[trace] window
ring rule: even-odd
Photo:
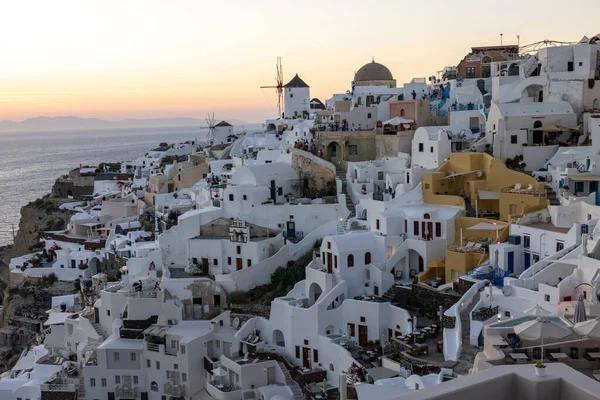
[[[90,385],[91,387],[95,387],[96,386],[96,382],[95,378],[90,378]]]
[[[290,96],[290,98],[293,98],[293,93],[291,93]]]
[[[187,382],[187,375],[186,373],[182,373],[182,380],[183,382]]]
[[[112,315],[110,314],[110,310],[107,310],[107,316],[108,316]]]
[[[173,349],[177,349],[178,345],[178,341],[176,340],[171,340],[171,348]]]
[[[492,58],[489,56],[484,56],[482,59],[482,63],[484,64],[488,64],[492,62]]]
[[[423,143],[419,143],[418,146],[418,151],[420,152],[424,152],[424,145]]]
[[[436,237],[441,237],[441,224],[440,222],[436,222],[435,225]]]
[[[238,245],[236,248],[236,252],[238,255],[241,254],[241,246]]]
[[[151,368],[151,360],[149,359],[145,360],[147,361],[146,364],[147,364],[147,368]]]
[[[174,364],[174,370],[178,370],[178,364]]]
[[[408,233],[408,222],[405,218],[404,223],[404,232],[407,233]]]
[[[133,383],[137,385],[139,382],[138,376],[133,376]]]
[[[309,345],[309,341],[305,339],[304,341],[304,345],[307,346]]]
[[[198,264],[198,260],[195,256],[193,259],[192,257],[193,264]]]
[[[318,351],[319,350],[315,349],[313,351],[313,361],[314,363],[318,363],[319,362],[318,359],[319,361],[318,355]]]
[[[366,322],[366,318],[363,316],[360,317],[360,322]]]
[[[277,190],[278,196],[282,196],[283,194],[283,187],[279,187]]]
[[[213,264],[214,266],[218,266],[218,259],[213,259]]]
[[[518,142],[518,136],[516,135],[511,135],[511,144],[517,144]]]
[[[132,361],[136,361],[136,353],[132,352],[130,355],[131,362]]]
[[[252,260],[251,259],[247,259],[247,267],[251,267],[252,263]]]
[[[357,147],[357,145],[349,145],[349,153],[350,155],[354,155],[358,154]]]
[[[350,267],[354,267],[354,256],[351,254],[347,256],[347,266]]]
[[[229,194],[229,201],[234,201],[234,194]]]
[[[564,242],[561,242],[557,241],[556,244],[556,252],[558,252],[564,249]]]
[[[540,256],[537,254],[533,254],[532,257],[532,261],[534,264],[538,262],[539,262]]]
[[[467,67],[466,70],[466,78],[475,78],[475,67]]]
[[[115,352],[113,356],[114,357],[114,361],[119,361],[119,353],[117,352]]]
[[[102,387],[106,387],[107,385],[107,380],[106,378],[102,378],[101,381],[101,385]]]
[[[380,228],[380,220],[378,219],[376,219],[376,230],[379,230]]]
[[[158,385],[157,383],[153,381],[150,386],[152,392],[153,391],[158,391]]]
[[[334,257],[334,268],[337,269],[338,267],[338,258],[336,254]]]
[[[118,384],[116,385],[120,384],[120,376],[116,375],[118,376],[115,376],[115,384]]]
[[[511,315],[510,311],[505,311],[505,317],[506,317],[510,318],[511,316]]]
[[[575,193],[579,193],[584,191],[584,182],[580,181],[576,181],[578,182],[575,182]]]
[[[160,362],[158,361],[156,361],[156,370],[160,370]]]
[[[546,302],[550,302],[550,295],[546,294],[545,294],[544,298]]]
[[[379,171],[378,174],[378,180],[384,180],[384,173],[383,171]]]
[[[434,147],[432,146],[430,146],[430,153],[433,153],[434,151]]]
[[[222,343],[218,340],[215,341],[216,347],[218,350],[220,347],[220,343]]]
[[[327,242],[327,249],[331,249],[331,242]]]
[[[469,126],[471,130],[479,130],[479,118],[477,117],[470,117],[469,122]]]
[[[180,348],[181,354],[185,354],[185,351],[186,349],[184,345],[181,345]]]
[[[231,257],[228,257],[227,260],[228,265],[231,265],[232,262]]]
[[[567,71],[569,71],[570,72],[574,70],[574,63],[573,61],[569,61],[567,67]]]
[[[365,255],[365,265],[367,265],[371,264],[371,254],[370,252],[366,252]]]
[[[295,346],[295,355],[297,359],[300,359],[300,348],[299,346]]]
[[[592,107],[594,111],[598,110],[599,106],[599,99],[595,99],[594,98],[593,103]]]
[[[413,232],[415,236],[418,236],[419,234],[419,223],[418,221],[414,221],[413,226]]]
[[[243,200],[247,200],[247,195],[244,194],[243,196]]]
[[[529,249],[530,247],[530,236],[528,235],[524,235],[523,240],[523,246],[525,249]]]
[[[372,118],[372,114],[370,113],[368,113],[367,118],[370,119]]]

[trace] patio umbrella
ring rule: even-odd
[[[585,321],[577,323],[574,327],[574,332],[581,336],[585,336],[589,338],[600,338],[600,316],[592,319]]]
[[[561,339],[570,335],[572,331],[566,327],[557,324],[548,318],[543,316],[530,321],[525,322],[518,325],[514,328],[515,333],[524,338],[530,340],[534,340],[541,339],[541,360],[544,356],[543,345],[544,347],[544,339]]]
[[[583,301],[583,295],[579,294],[575,308],[574,312],[573,321],[576,324],[580,322],[583,322],[587,320],[584,302]]]
[[[538,305],[535,306],[525,311],[526,315],[532,315],[538,317],[543,316],[547,316],[551,315],[551,312],[543,308]]]

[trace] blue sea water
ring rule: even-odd
[[[20,207],[50,192],[56,178],[81,164],[95,165],[103,161],[114,162],[135,159],[162,142],[172,143],[196,138],[201,140],[207,133],[196,127],[176,127],[174,128],[146,128],[99,130],[81,130],[40,132],[0,132],[0,245],[4,245],[12,242],[12,224],[17,231],[20,217]]]

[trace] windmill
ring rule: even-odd
[[[281,62],[281,57],[277,57],[276,72],[277,70],[276,81],[276,86],[261,86],[261,89],[276,89],[277,95],[278,101],[277,99],[278,116],[280,117],[282,116],[283,98],[283,70]]]
[[[200,129],[208,129],[207,138],[207,145],[212,146],[214,142],[215,138],[215,122],[214,111],[211,116],[210,112],[205,119],[207,126],[205,127],[200,127]]]

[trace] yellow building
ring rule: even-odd
[[[528,213],[547,207],[548,202],[544,185],[528,175],[508,169],[502,161],[484,153],[452,153],[449,159],[435,172],[424,174],[422,190],[425,203],[463,207],[466,216],[456,220],[455,227],[455,243],[448,247],[444,262],[439,264],[429,274],[424,274],[421,280],[433,279],[430,275],[440,275],[443,267],[446,282],[454,281],[488,259],[487,248],[489,244],[503,242],[508,236],[510,222]]]

